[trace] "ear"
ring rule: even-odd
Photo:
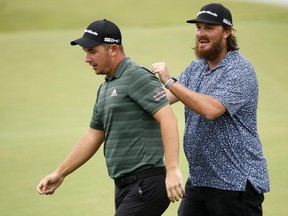
[[[111,46],[110,44],[109,52],[112,57],[116,56],[119,51],[120,50],[118,45],[116,44],[112,44]]]
[[[232,28],[224,28],[224,38],[226,39],[230,36],[232,32]]]

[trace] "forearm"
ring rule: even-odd
[[[172,104],[177,101],[176,97],[186,106],[194,112],[199,114],[208,119],[213,119],[218,117],[222,115],[227,111],[223,104],[218,101],[212,97],[207,95],[201,94],[193,91],[189,89],[177,82],[170,85],[169,90],[174,96],[174,97],[167,91],[167,96],[169,100],[170,104]],[[156,74],[159,74],[159,78],[164,85],[171,77],[168,71],[167,66],[165,62],[159,62],[152,65],[151,71]]]
[[[165,154],[165,162],[166,170],[169,169],[177,168],[179,163],[179,138],[177,120],[170,106],[168,105],[159,110],[156,114],[154,114],[155,119],[160,123],[162,140]]]
[[[176,82],[171,85],[169,89],[172,94],[176,97],[186,106],[194,112],[199,114],[208,119],[213,119],[218,117],[222,115],[226,112],[226,109],[223,104],[218,101],[212,97],[207,95],[195,92]]]
[[[173,170],[179,166],[179,137],[177,123],[176,118],[168,118],[164,120],[163,121],[161,125],[161,132],[164,149],[165,155],[165,166],[167,171],[172,170]]]
[[[90,132],[90,128],[80,139],[66,159],[59,165],[55,171],[57,173],[64,177],[65,177],[76,170],[78,168],[88,161],[97,151],[101,145],[103,141],[103,139],[101,133],[95,136],[95,134]]]
[[[177,120],[170,106],[166,104],[166,106],[157,111],[153,116],[160,124],[161,128],[161,132],[164,149],[165,160],[166,176],[165,184],[166,184],[167,195],[172,202],[178,201],[182,197],[184,193],[184,189],[182,175],[179,168],[179,140]]]
[[[171,105],[179,101],[179,99],[167,89],[165,89],[166,95],[170,104]]]

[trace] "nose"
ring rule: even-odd
[[[206,35],[206,34],[203,28],[197,28],[196,32],[197,36],[202,36]]]
[[[87,54],[86,52],[85,63],[90,63],[92,60],[88,52]]]

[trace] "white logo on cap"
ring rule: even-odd
[[[89,33],[93,35],[98,36],[98,34],[95,30],[95,32],[91,30],[85,29],[84,33]]]
[[[203,13],[209,14],[216,17],[219,16],[217,14],[210,11],[200,11],[197,15],[197,16]]]
[[[232,26],[232,24],[229,20],[225,19],[223,19],[223,23],[227,24],[228,25]]]
[[[112,43],[117,42],[115,43],[119,43],[120,40],[118,39],[111,38],[105,37],[104,40],[104,42]]]

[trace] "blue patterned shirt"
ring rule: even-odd
[[[267,192],[270,190],[267,163],[262,151],[262,146],[258,135],[256,118],[258,101],[258,84],[256,75],[253,66],[237,51],[230,51],[215,69],[209,70],[207,62],[200,59],[194,60],[178,78],[178,82],[190,89],[197,92],[211,96],[223,104],[228,111],[221,116],[212,120],[208,120],[185,107],[185,120],[184,149],[189,165],[189,178],[192,186],[200,186],[209,187],[226,190],[241,191],[245,191],[246,183],[248,179],[259,193]]]

